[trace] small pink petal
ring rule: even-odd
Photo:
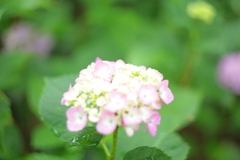
[[[174,99],[174,97],[170,89],[168,88],[167,87],[163,93],[162,93],[161,97],[164,103],[168,104],[171,103]]]
[[[86,113],[81,106],[77,106],[79,107],[73,107],[69,108],[66,112],[67,120],[67,128],[69,131],[76,132],[81,130],[86,126],[87,120],[87,115]]]
[[[115,89],[119,88],[121,84],[127,83],[129,80],[129,76],[126,75],[121,73],[117,73],[119,74],[115,74],[113,79],[112,80],[112,85],[114,89]]]
[[[127,126],[124,127],[124,129],[126,133],[129,137],[133,136],[134,132],[135,131],[139,129],[140,128],[138,124],[137,125]]]
[[[115,64],[116,69],[124,68],[125,66],[125,64],[123,60],[117,60]]]
[[[94,69],[96,65],[95,61],[94,63],[93,61],[89,66],[88,64],[87,70],[94,70]]]
[[[126,95],[123,94],[116,91],[112,91],[110,97],[110,101],[104,108],[109,111],[111,112],[115,112],[114,113],[123,108],[127,105],[127,102]]]
[[[151,108],[143,106],[144,107],[141,107],[139,108],[141,116],[142,121],[146,123],[147,123],[150,118],[152,115],[154,110],[151,109]]]
[[[75,83],[81,83],[82,79],[83,78],[78,77],[75,81]]]
[[[137,106],[139,102],[138,103],[138,98],[136,93],[135,93],[130,90],[129,91],[128,93],[127,91],[127,102],[135,106]]]
[[[66,102],[67,101],[77,100],[76,99],[79,93],[79,91],[72,87],[70,83],[69,90],[63,94],[63,98],[62,98],[61,103],[63,106]]]
[[[97,123],[96,128],[97,131],[102,134],[105,135],[111,134],[116,129],[117,125],[117,120],[115,114],[107,111],[103,111],[101,117],[100,121]]]
[[[151,135],[152,136],[156,136],[157,129],[157,125],[161,124],[160,123],[161,118],[159,113],[156,111],[154,111],[152,115],[148,121],[148,122],[147,126],[149,131]]]
[[[144,66],[140,66],[140,69],[142,70],[146,70],[148,69]]]
[[[81,74],[79,75],[84,75],[88,74],[88,69],[84,69],[79,72]]]
[[[159,91],[160,97],[165,104],[169,104],[170,103],[174,100],[174,96],[171,91],[167,86],[167,83],[163,81],[165,83],[161,83],[159,86]]]
[[[160,84],[160,86],[163,86],[168,87],[169,81],[167,80],[163,80]]]
[[[124,128],[124,129],[126,133],[129,137],[133,136],[134,132],[134,129],[131,127],[127,126],[125,127]]]
[[[112,79],[112,75],[113,75],[115,70],[114,67],[115,66],[110,66],[110,65],[104,62],[100,61],[98,62],[97,62],[94,70],[93,75],[107,81],[111,81]]]
[[[101,60],[98,56],[95,61],[97,63],[98,62],[102,62],[102,58]]]
[[[66,100],[63,96],[61,100],[61,105],[65,105],[66,101]]]
[[[111,67],[112,67],[116,68],[115,67],[116,62],[110,61],[102,61],[107,64]]]
[[[170,103],[174,100],[174,96],[171,91],[168,87],[168,82],[169,84],[168,80],[165,80],[161,82],[158,87],[160,95],[160,97],[165,104],[169,104]]]
[[[138,91],[138,96],[141,102],[146,105],[150,105],[150,104],[154,103],[159,100],[159,97],[156,89],[155,86],[151,85],[142,85],[140,88],[139,93]]]
[[[138,92],[141,86],[142,85],[140,80],[139,79],[131,78],[130,77],[129,83],[130,81],[130,85],[129,85],[132,91],[134,92]]]
[[[141,123],[141,117],[140,112],[138,108],[129,108],[126,114],[125,112],[122,116],[122,123],[124,126],[135,125]]]
[[[151,68],[148,68],[147,71],[150,75],[154,75],[155,78],[159,81],[161,81],[163,79],[163,75],[156,70]]]
[[[152,104],[152,107],[157,110],[161,109],[161,103],[160,102],[156,102]]]
[[[152,124],[148,124],[147,126],[150,133],[152,137],[156,136],[157,128],[157,126]]]

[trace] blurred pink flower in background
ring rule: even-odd
[[[12,26],[4,35],[3,40],[3,46],[5,51],[16,51],[14,50],[35,54],[44,55],[48,55],[51,51],[54,45],[54,41],[52,37],[48,34],[41,34],[33,28],[30,24],[22,23],[17,23]]]
[[[223,87],[224,87],[231,90],[233,92],[238,95],[240,95],[240,53],[230,53],[232,54],[225,55],[220,61],[218,65],[218,78]]]

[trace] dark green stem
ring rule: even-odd
[[[109,158],[109,160],[114,160],[115,158],[116,149],[117,143],[118,129],[118,127],[117,127],[113,134],[112,148],[112,150],[111,154]]]
[[[200,35],[199,31],[196,25],[193,29],[189,30],[189,39],[186,47],[187,55],[187,59],[184,67],[182,76],[180,81],[180,85],[184,86],[188,86],[190,84],[194,70],[196,66],[196,61],[199,60],[200,60],[201,56],[200,50],[197,48],[199,43]]]

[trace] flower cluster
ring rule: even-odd
[[[240,95],[240,75],[239,77],[240,69],[240,53],[232,53],[224,56],[220,61],[218,65],[218,78],[221,84],[225,87],[233,91],[235,94]]]
[[[139,130],[139,124],[143,122],[145,123],[152,137],[156,135],[157,127],[160,123],[161,118],[158,111],[163,103],[168,104],[173,101],[174,97],[171,91],[168,87],[168,80],[163,80],[163,75],[156,70],[142,66],[138,67],[130,64],[126,64],[121,60],[114,62],[108,61],[104,61],[99,58],[97,58],[95,62],[91,63],[87,68],[80,71],[80,76],[76,79],[76,83],[73,87],[70,85],[69,90],[63,94],[61,102],[62,105],[71,106],[66,112],[67,118],[67,127],[69,131],[79,131],[83,129],[89,121],[96,124],[96,130],[100,133],[106,135],[112,133],[119,126],[123,126],[128,136],[132,136],[135,130]]]

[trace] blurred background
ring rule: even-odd
[[[88,0],[0,0],[0,7],[0,148],[0,159],[16,159],[20,158],[33,159],[41,154],[40,159],[51,159],[51,156],[62,154],[59,158],[74,159],[79,154],[71,150],[67,151],[64,147],[64,143],[54,137],[53,133],[44,125],[39,114],[39,102],[44,86],[44,78],[48,76],[54,77],[69,74],[77,74],[80,70],[85,68],[98,57],[104,60],[115,61],[122,58],[126,63],[131,63],[135,65],[144,65],[159,70],[170,82],[170,86],[176,86],[200,92],[203,97],[196,117],[190,117],[191,124],[178,131],[183,138],[191,147],[188,160],[240,160],[240,51],[240,13],[240,0],[234,0],[183,0]]]

